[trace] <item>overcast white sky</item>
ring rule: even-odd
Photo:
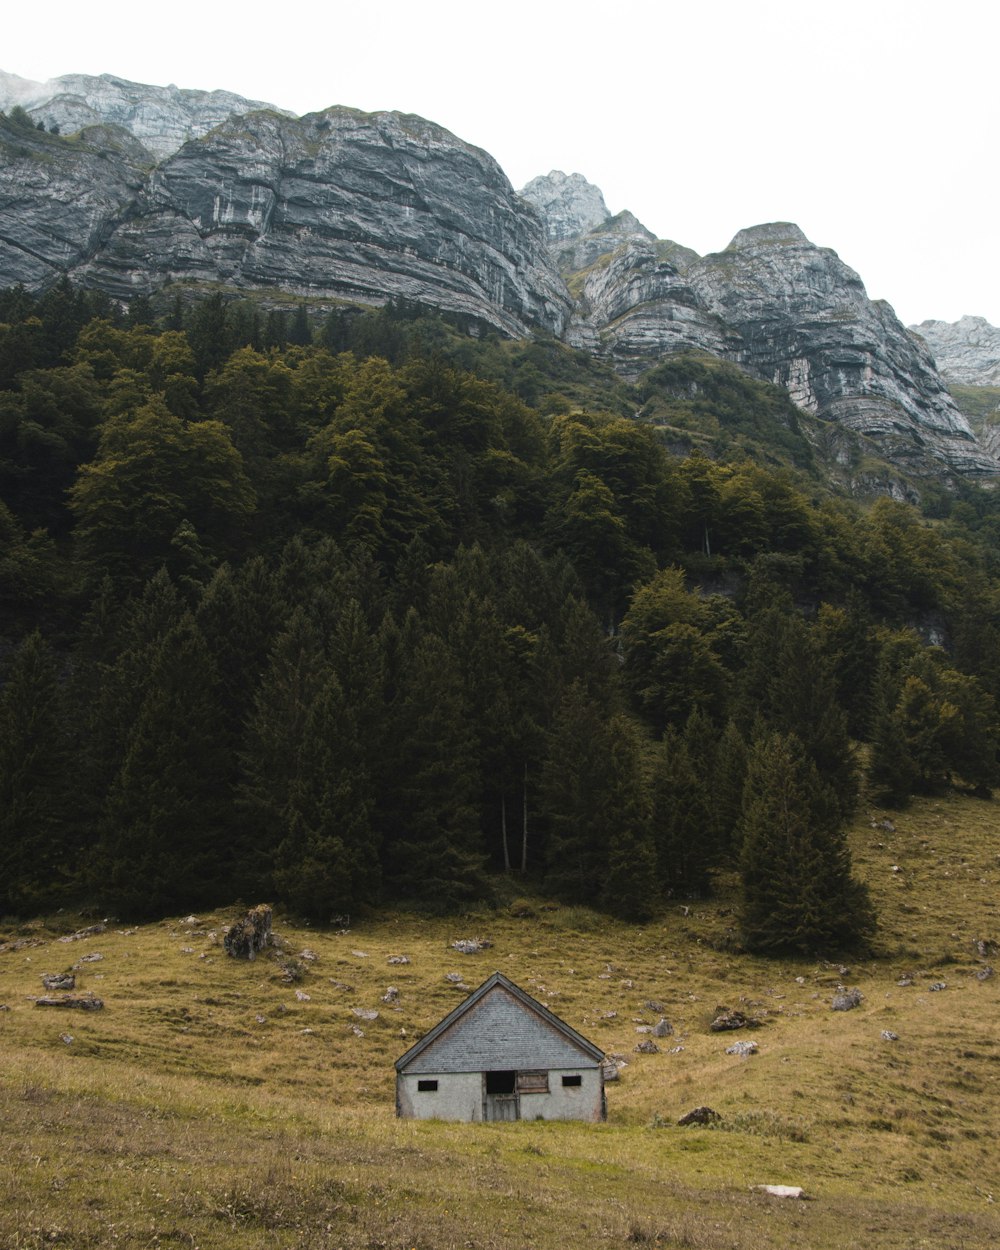
[[[997,213],[1000,9],[994,0],[620,0],[504,0],[496,5],[454,0],[247,1],[225,5],[177,0],[143,6],[132,0],[11,5],[2,22],[0,69],[39,81],[70,72],[108,73],[143,82],[233,91],[302,113],[335,104],[419,113],[493,154],[516,187],[551,169],[582,173],[602,189],[611,212],[630,208],[650,229],[704,253],[722,249],[739,228],[765,221],[795,220],[815,243],[832,248],[862,276],[871,297],[888,299],[905,323],[979,315],[1000,326],[1000,218]]]

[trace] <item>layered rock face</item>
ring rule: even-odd
[[[922,338],[905,331],[887,304],[869,301],[861,281],[831,250],[814,247],[795,226],[779,223],[742,230],[722,253],[705,256],[656,237],[628,212],[610,217],[602,193],[579,174],[552,173],[533,180],[518,197],[492,157],[419,117],[336,108],[297,118],[226,93],[143,87],[113,77],[68,76],[43,85],[0,73],[0,108],[18,104],[62,133],[55,136],[0,119],[0,284],[43,290],[64,275],[124,300],[178,283],[305,297],[313,307],[340,301],[376,305],[397,297],[473,317],[510,336],[540,328],[610,359],[626,377],[636,377],[667,353],[696,349],[734,362],[753,376],[785,386],[795,402],[818,418],[871,439],[881,455],[915,474],[994,476],[1000,465],[978,442],[946,390]],[[1000,332],[973,318],[959,335],[927,322],[920,329],[953,377],[997,378]]]
[[[672,242],[657,240],[629,214],[619,215],[574,238],[560,237],[552,249],[576,302],[567,337],[577,346],[609,355],[626,376],[637,376],[665,353],[694,348],[730,360],[758,378],[783,386],[799,406],[823,420],[838,423],[874,441],[887,458],[917,474],[940,462],[957,475],[991,476],[1000,471],[1000,463],[980,444],[948,393],[923,342],[907,332],[886,303],[869,301],[860,278],[829,249],[816,248],[794,224],[774,223],[741,231],[723,252],[703,257]],[[535,196],[543,211],[546,198],[534,180]],[[560,225],[571,216],[560,205]]]
[[[16,103],[48,128],[56,124],[64,134],[103,124],[123,127],[159,160],[179,149],[188,139],[200,137],[232,116],[273,107],[262,101],[253,101],[226,91],[204,91],[137,84],[109,75],[94,76],[70,74],[40,84],[0,71],[0,109],[7,111]]]
[[[33,130],[26,131],[0,122],[0,285],[11,286],[19,283],[32,290],[44,289],[66,274],[73,274],[104,247],[117,225],[133,211],[145,188],[148,152],[122,130],[102,126],[86,128],[71,142]]]
[[[947,382],[971,386],[1000,386],[1000,330],[981,317],[967,315],[954,323],[928,320],[909,328],[925,341],[942,375]]]
[[[784,386],[799,406],[825,420],[835,421],[875,440],[896,463],[917,469],[929,451],[960,474],[996,473],[1000,466],[979,448],[971,428],[950,397],[927,350],[901,325],[888,303],[869,300],[859,277],[831,250],[813,246],[795,225],[777,223],[740,231],[724,252],[706,257],[689,267],[687,276],[706,308],[739,334],[742,344],[732,358],[754,375]]]
[[[417,117],[333,109],[297,120],[265,110],[230,119],[150,169],[141,146],[121,130],[85,131],[71,139],[8,127],[0,133],[9,157],[0,164],[0,248],[0,283],[42,287],[62,274],[122,298],[155,292],[171,281],[219,283],[238,289],[278,289],[316,298],[378,304],[403,297],[475,317],[512,336],[538,326],[561,334],[569,315],[569,296],[549,260],[539,217],[515,193],[492,157]]]

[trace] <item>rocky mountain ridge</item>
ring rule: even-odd
[[[519,196],[491,156],[420,117],[334,108],[300,118],[223,92],[191,92],[71,75],[43,85],[0,74],[0,108],[17,103],[59,135],[0,120],[0,284],[43,289],[63,275],[125,301],[178,285],[304,298],[316,309],[344,302],[375,306],[399,297],[464,315],[515,338],[540,330],[610,359],[621,373],[634,379],[665,355],[682,350],[706,351],[786,389],[798,405],[823,422],[861,438],[910,476],[993,478],[1000,469],[953,403],[922,338],[905,330],[887,304],[869,301],[860,278],[829,249],[815,247],[793,224],[773,223],[740,231],[723,252],[703,257],[677,243],[658,239],[629,212],[610,217],[601,191],[579,174],[552,173],[532,180]]]
[[[964,316],[953,324],[938,320],[927,320],[910,328],[912,332],[922,337],[933,355],[942,376],[949,382],[970,386],[985,386],[1000,387],[1000,329],[979,316]]]
[[[178,150],[187,140],[200,137],[230,117],[261,109],[275,110],[274,106],[221,90],[207,91],[137,84],[108,74],[97,76],[69,74],[41,83],[0,71],[0,109],[8,110],[16,104],[25,109],[34,121],[68,134],[95,125],[120,125],[159,160]]]
[[[817,247],[792,223],[772,223],[741,230],[724,251],[703,257],[674,243],[657,239],[629,214],[609,219],[575,238],[566,238],[561,224],[574,219],[574,206],[566,201],[570,190],[577,190],[583,203],[575,219],[584,221],[595,199],[582,185],[557,171],[534,181],[522,192],[544,212],[553,195],[546,183],[559,192],[556,258],[576,302],[566,338],[578,346],[610,355],[622,372],[637,376],[663,355],[678,350],[695,349],[728,359],[756,377],[783,386],[798,406],[827,422],[833,422],[874,442],[893,463],[921,474],[929,454],[957,475],[990,476],[999,470],[994,456],[983,448],[948,393],[923,340],[905,330],[887,303],[869,300],[860,277],[831,250]]]

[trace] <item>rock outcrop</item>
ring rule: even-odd
[[[687,270],[688,279],[708,310],[721,318],[743,341],[731,358],[755,376],[784,386],[798,406],[827,421],[836,422],[876,441],[894,463],[920,471],[929,454],[958,474],[994,474],[1000,466],[978,446],[973,432],[948,393],[927,350],[907,332],[885,301],[869,301],[861,279],[831,250],[814,246],[795,225],[777,223],[740,231],[725,251],[702,259]]]
[[[512,337],[540,329],[607,358],[627,378],[636,378],[667,354],[695,350],[733,362],[752,376],[784,387],[842,459],[855,455],[859,441],[909,476],[995,477],[1000,463],[978,440],[949,395],[924,340],[952,379],[1000,377],[1000,331],[972,317],[945,332],[935,322],[907,332],[886,303],[869,301],[860,278],[829,249],[816,247],[792,224],[774,223],[741,231],[723,252],[702,257],[677,243],[658,239],[628,211],[611,218],[601,191],[579,174],[552,173],[531,181],[518,196],[492,157],[418,116],[334,108],[300,118],[234,95],[142,86],[109,76],[69,75],[43,85],[0,72],[0,109],[19,105],[58,135],[0,117],[0,284],[43,290],[64,276],[124,300],[179,284],[275,298],[298,294],[316,308],[343,302],[373,306],[401,298],[462,315]]]
[[[26,110],[34,121],[40,121],[47,129],[55,125],[65,134],[96,125],[117,125],[139,140],[158,160],[178,150],[188,139],[200,137],[232,116],[273,106],[224,91],[206,91],[138,84],[109,75],[94,76],[71,74],[40,83],[0,71],[0,109],[8,110],[16,103]]]
[[[519,193],[521,197],[534,205],[542,215],[549,241],[557,242],[585,234],[610,218],[602,191],[578,173],[567,175],[561,170],[553,170],[547,175],[539,176],[529,182]]]
[[[965,316],[955,323],[927,320],[909,329],[924,340],[943,378],[948,382],[962,385],[1000,387],[1000,328],[993,326],[981,316]]]
[[[409,299],[473,317],[509,335],[523,335],[536,326],[561,334],[569,317],[569,295],[549,262],[540,219],[517,195],[492,157],[418,117],[335,108],[298,119],[265,110],[230,119],[199,139],[192,139],[154,168],[141,144],[117,126],[86,129],[71,139],[7,125],[0,127],[0,283],[42,288],[62,275],[124,299],[156,292],[172,281],[224,285],[233,289],[293,292],[320,302],[347,301],[378,305],[390,299]]]
[[[576,346],[608,355],[624,375],[636,377],[666,353],[694,349],[727,359],[757,378],[783,386],[797,405],[825,422],[854,431],[878,447],[885,458],[918,476],[944,468],[946,476],[990,477],[1000,471],[998,461],[977,440],[965,417],[957,410],[922,340],[906,331],[886,302],[869,300],[860,278],[831,250],[815,246],[791,223],[773,223],[740,231],[723,252],[703,257],[674,243],[657,240],[629,214],[623,214],[574,239],[560,239],[552,250],[576,302],[567,337]]]

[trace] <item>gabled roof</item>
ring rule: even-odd
[[[500,972],[496,971],[397,1060],[394,1067],[400,1072],[450,1029],[487,996],[497,989],[504,990],[519,1002],[523,1007],[537,1016],[569,1042],[599,1063],[604,1060],[604,1051],[584,1037]]]

